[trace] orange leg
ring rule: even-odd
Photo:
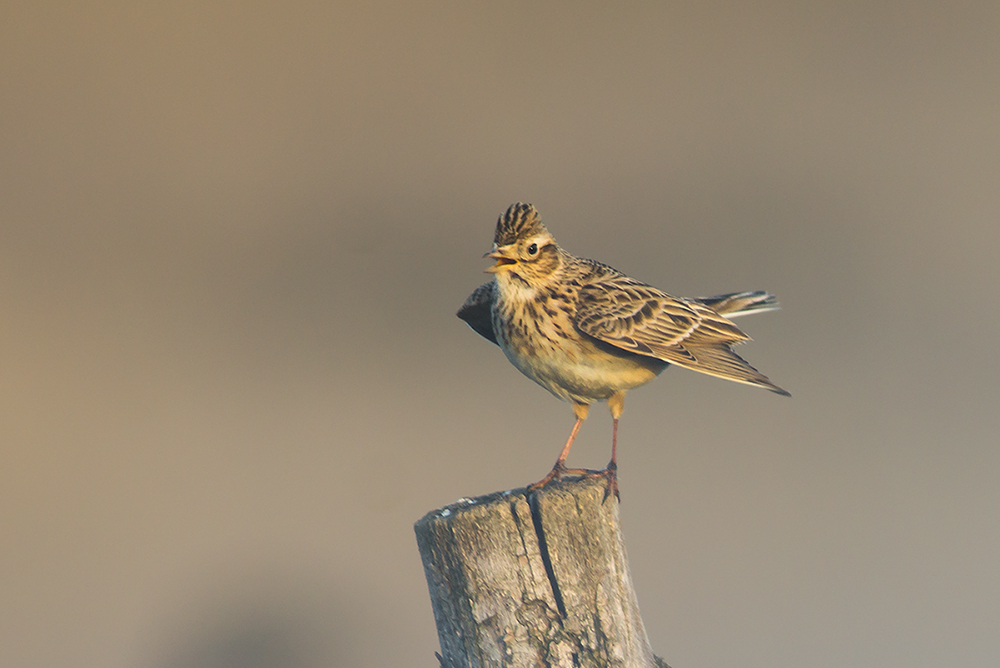
[[[624,407],[624,398],[625,392],[621,391],[611,396],[608,400],[608,404],[612,414],[613,420],[613,426],[612,449],[611,459],[605,470],[597,473],[607,477],[608,482],[604,497],[605,500],[613,493],[620,502],[620,495],[618,487],[617,474],[617,439],[618,423]]]
[[[620,496],[617,479],[617,466],[616,457],[618,418],[613,418],[612,457],[605,470],[599,473],[607,476],[608,482],[604,497],[605,501],[612,493],[620,503]]]
[[[586,469],[566,469],[565,462],[579,430],[587,416],[589,409],[589,404],[574,404],[573,406],[577,419],[568,439],[550,472],[539,481],[528,486],[528,491],[534,491],[541,488],[565,474],[586,475],[592,472]]]

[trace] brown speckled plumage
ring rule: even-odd
[[[626,391],[650,381],[670,364],[788,395],[734,352],[732,346],[750,339],[727,318],[777,308],[775,297],[765,292],[742,292],[707,298],[677,298],[627,276],[605,264],[573,256],[560,248],[542,223],[533,205],[516,203],[498,219],[492,252],[487,254],[498,261],[490,270],[495,279],[475,289],[457,314],[478,333],[501,347],[507,357],[520,371],[559,398],[571,402],[577,415],[576,425],[551,473],[535,485],[544,484],[566,471],[564,460],[591,402],[608,399],[616,430]],[[615,436],[608,470],[609,490],[617,493]]]

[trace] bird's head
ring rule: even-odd
[[[560,255],[558,245],[542,223],[536,209],[531,204],[515,203],[498,219],[492,251],[483,256],[496,260],[496,263],[485,271],[495,274],[498,280],[514,279],[535,286],[556,271],[560,264]]]

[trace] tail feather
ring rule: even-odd
[[[730,293],[704,298],[696,298],[696,300],[720,314],[728,318],[733,318],[751,313],[778,310],[780,306],[775,295],[762,291],[745,291],[747,292]]]
[[[686,346],[687,357],[693,358],[693,363],[681,357],[672,361],[680,366],[718,377],[763,388],[784,396],[792,396],[787,391],[773,383],[738,355],[728,346]],[[696,299],[701,303],[728,319],[754,313],[778,310],[780,306],[775,295],[762,291],[746,291]]]

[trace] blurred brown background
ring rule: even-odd
[[[454,317],[454,311],[482,280],[496,217],[514,200],[533,202],[561,244],[680,296],[763,288],[778,294],[785,309],[740,321],[755,340],[740,352],[795,396],[791,399],[675,369],[630,395],[621,431],[622,514],[643,615],[655,650],[676,667],[1000,665],[1000,469],[997,341],[1000,336],[1000,4],[995,2],[547,3],[50,3],[6,2],[0,39],[0,665],[114,668],[436,666],[437,637],[411,526],[424,512],[459,498],[527,484],[547,471],[573,423],[570,409],[518,374],[496,349]],[[610,420],[602,406],[586,424],[569,463],[602,467],[609,450]]]

